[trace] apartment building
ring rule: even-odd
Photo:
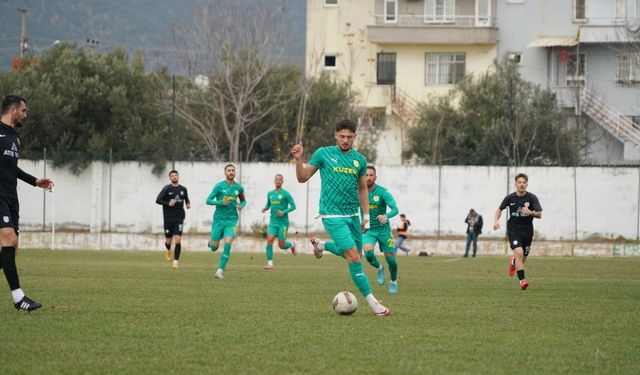
[[[471,73],[481,74],[489,68],[496,56],[497,30],[495,26],[495,0],[307,0],[306,76],[316,76],[325,71],[351,81],[353,90],[357,93],[357,106],[363,122],[371,119],[370,114],[376,112],[384,117],[386,128],[378,143],[378,164],[402,164],[402,153],[406,129],[417,122],[417,104],[428,99],[429,95],[446,93],[465,75]]]
[[[497,5],[498,31],[498,57],[507,56],[519,63],[523,78],[556,92],[560,106],[576,115],[570,119],[573,126],[580,126],[588,133],[591,141],[584,156],[585,162],[597,164],[638,164],[640,157],[640,38],[640,0],[500,0]]]

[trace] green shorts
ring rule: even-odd
[[[270,235],[274,235],[280,240],[286,240],[288,232],[288,228],[289,224],[288,223],[284,223],[270,222],[267,229],[267,234]]]
[[[336,245],[336,247],[339,251],[343,252],[355,247],[357,248],[358,252],[362,253],[362,234],[360,226],[360,220],[358,216],[352,216],[354,217],[326,218],[322,218],[323,225],[327,233]]]
[[[384,229],[370,229],[362,235],[364,245],[371,244],[374,248],[377,241],[379,248],[381,252],[386,253],[391,252],[395,252],[395,243],[394,239],[390,230]]]
[[[215,222],[212,224],[211,235],[211,241],[217,242],[224,238],[236,238],[236,228],[237,222],[227,222],[221,221],[219,222]]]

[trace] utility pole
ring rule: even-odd
[[[24,8],[17,8],[18,11],[22,13],[22,24],[21,28],[20,49],[20,58],[23,59],[26,51],[27,49],[27,41],[28,39],[26,33],[26,15],[28,11],[28,9]]]

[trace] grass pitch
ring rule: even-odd
[[[365,266],[375,294],[393,313],[387,318],[375,317],[350,281],[345,261],[327,253],[320,261],[309,255],[292,256],[275,253],[275,270],[263,271],[264,255],[233,253],[223,281],[213,278],[219,254],[183,252],[180,269],[173,271],[161,252],[68,251],[20,250],[18,260],[22,285],[27,294],[45,305],[41,310],[31,313],[14,311],[4,277],[0,283],[5,290],[0,305],[0,373],[185,373],[252,374],[348,374],[550,373],[640,373],[640,338],[640,258],[615,259],[529,258],[527,265],[528,291],[519,291],[517,279],[506,276],[507,258],[488,257],[475,259],[398,256],[400,271],[398,295],[389,295],[387,285],[377,286],[373,267]],[[339,290],[349,290],[358,296],[360,308],[354,315],[344,318],[333,313],[329,304]]]

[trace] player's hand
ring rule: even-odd
[[[529,215],[533,214],[534,211],[530,210],[528,206],[523,206],[521,210],[521,212],[527,215]]]
[[[376,219],[377,219],[380,224],[386,224],[386,223],[388,219],[386,215],[378,215]]]
[[[361,223],[361,228],[363,233],[370,229],[370,223],[368,218],[364,218]]]
[[[190,209],[190,203],[187,203],[186,206],[187,209]]]
[[[53,190],[54,184],[52,180],[48,178],[38,178],[36,181],[36,186],[37,186],[46,190],[47,191],[51,192]]]
[[[237,210],[240,211],[242,210],[242,205],[241,204],[237,204]]]
[[[267,211],[267,208],[262,208],[261,211],[263,213]]]
[[[283,212],[280,210],[277,211],[277,216],[280,217],[282,217],[283,216]]]
[[[302,143],[297,143],[299,144],[294,145],[291,152],[295,159],[298,160],[302,157],[303,151],[303,147]]]
[[[171,199],[168,204],[168,205],[172,207],[175,206],[176,202],[176,200],[175,199]]]
[[[500,224],[501,223],[497,222],[493,224],[493,230],[497,230],[500,229]]]
[[[227,206],[228,205],[230,201],[226,198],[222,198],[224,199],[222,201],[223,205]]]

